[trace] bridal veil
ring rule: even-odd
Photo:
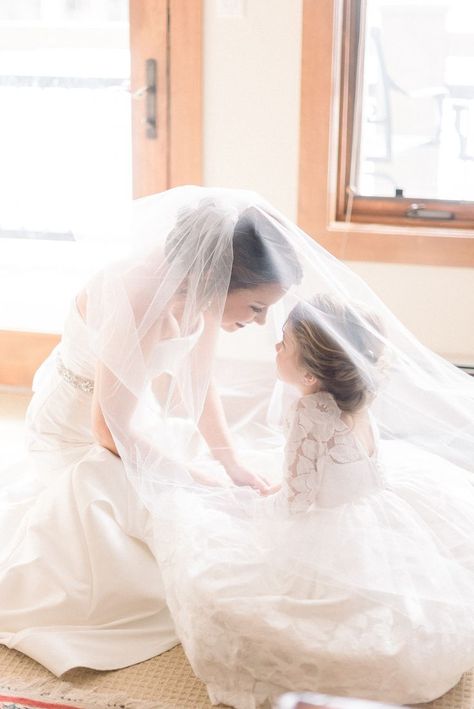
[[[472,540],[465,521],[474,477],[474,380],[420,343],[360,278],[346,266],[255,193],[241,190],[182,187],[136,201],[129,236],[129,255],[100,271],[87,285],[87,324],[90,341],[103,373],[96,384],[101,407],[131,481],[156,522],[154,552],[160,563],[169,601],[188,655],[199,672],[199,639],[196,607],[205,608],[221,595],[234,593],[236,614],[255,602],[234,579],[240,568],[253,591],[260,582],[261,595],[288,597],[296,587],[311,597],[314,579],[323,579],[326,587],[379,604],[427,628],[442,607],[446,635],[461,636],[474,653],[471,604],[474,567]],[[277,483],[282,474],[283,418],[295,394],[275,377],[274,350],[290,312],[299,303],[348,355],[372,401],[371,411],[395,467],[402,471],[408,487],[429,479],[423,515],[433,534],[425,536],[414,521],[410,528],[390,524],[382,501],[370,524],[364,516],[348,530],[342,508],[339,515],[321,513],[325,520],[318,540],[307,535],[307,528],[296,518],[261,523],[266,507],[253,489],[231,485],[224,471],[209,453],[198,428],[210,382],[215,380],[238,454],[247,467]],[[265,322],[223,333],[220,326],[228,289],[244,289],[258,282],[258,274],[280,283],[285,295],[269,309]],[[331,312],[310,302],[314,296],[329,296],[349,307],[351,328],[343,328]],[[355,542],[371,553],[345,565],[324,551]],[[452,540],[440,549],[432,540],[455,509],[460,509],[459,524],[450,521]],[[247,237],[257,244],[250,271],[235,273],[234,262],[248,247]],[[407,551],[411,546],[427,563],[417,578],[406,568]],[[190,470],[200,468],[215,484],[197,484]],[[200,581],[204,579],[208,594],[199,596]],[[440,558],[446,572],[439,579]],[[400,519],[406,513],[400,502]]]

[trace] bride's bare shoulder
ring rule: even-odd
[[[146,338],[154,340],[159,339],[169,339],[181,336],[180,335],[179,318],[177,318],[172,308],[165,308],[155,322],[149,329]],[[88,299],[86,290],[84,289],[77,294],[75,300],[77,309],[84,322],[87,318],[87,309]]]

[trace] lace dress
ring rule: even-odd
[[[27,414],[27,439],[30,457],[1,472],[0,505],[0,643],[24,652],[58,675],[78,665],[98,669],[114,669],[142,661],[171,648],[179,642],[165,599],[160,570],[149,545],[153,535],[151,518],[128,481],[121,460],[96,442],[91,432],[91,403],[95,362],[89,346],[87,331],[74,303],[67,319],[61,343],[40,369],[35,379],[35,393]],[[162,370],[173,372],[186,349],[182,338],[160,342]],[[189,337],[189,349],[193,346],[198,332]]]
[[[474,588],[474,491],[467,473],[443,460],[407,444],[379,440],[374,423],[375,450],[370,456],[347,425],[332,395],[322,392],[301,398],[291,412],[285,454],[285,473],[281,491],[270,498],[247,498],[232,514],[180,492],[175,529],[169,531],[168,554],[161,559],[167,595],[183,645],[196,673],[206,682],[211,699],[242,709],[252,709],[284,690],[309,690],[403,703],[428,701],[448,691],[474,663],[472,596]],[[473,544],[460,543],[470,535]]]

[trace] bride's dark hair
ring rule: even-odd
[[[211,199],[203,199],[196,208],[188,207],[182,210],[173,229],[168,236],[165,246],[165,253],[169,263],[181,263],[188,272],[192,269],[203,282],[200,289],[204,301],[221,289],[229,291],[252,288],[271,283],[278,283],[285,289],[300,282],[302,277],[302,270],[295,251],[283,233],[283,226],[278,227],[272,223],[270,216],[256,207],[248,207],[239,216],[234,227],[231,223],[236,214],[228,205],[217,203]],[[226,253],[219,250],[219,243],[224,232],[232,234],[231,245],[225,258],[232,258],[230,280],[219,283],[218,273],[213,273],[213,283],[208,283],[202,277],[209,265],[213,263],[216,255]],[[199,261],[196,254],[200,254]]]
[[[234,290],[250,288],[270,283],[278,283],[285,289],[300,282],[302,277],[302,270],[295,251],[289,242],[262,212],[255,208],[247,208],[239,218],[235,227],[232,241],[233,253],[233,261],[229,286],[229,292]]]

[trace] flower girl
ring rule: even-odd
[[[277,351],[278,376],[300,393],[289,414],[283,481],[271,497],[249,500],[247,517],[209,509],[183,508],[182,530],[190,524],[196,541],[193,559],[174,557],[176,583],[170,599],[182,641],[196,672],[205,680],[212,700],[243,709],[258,706],[285,690],[307,690],[400,703],[429,701],[449,690],[474,663],[474,616],[471,603],[474,589],[474,491],[470,474],[444,459],[406,442],[381,439],[371,408],[377,404],[377,390],[383,386],[387,359],[383,324],[375,314],[323,294],[301,302],[289,313]],[[218,526],[220,532],[210,549],[208,527]]]

